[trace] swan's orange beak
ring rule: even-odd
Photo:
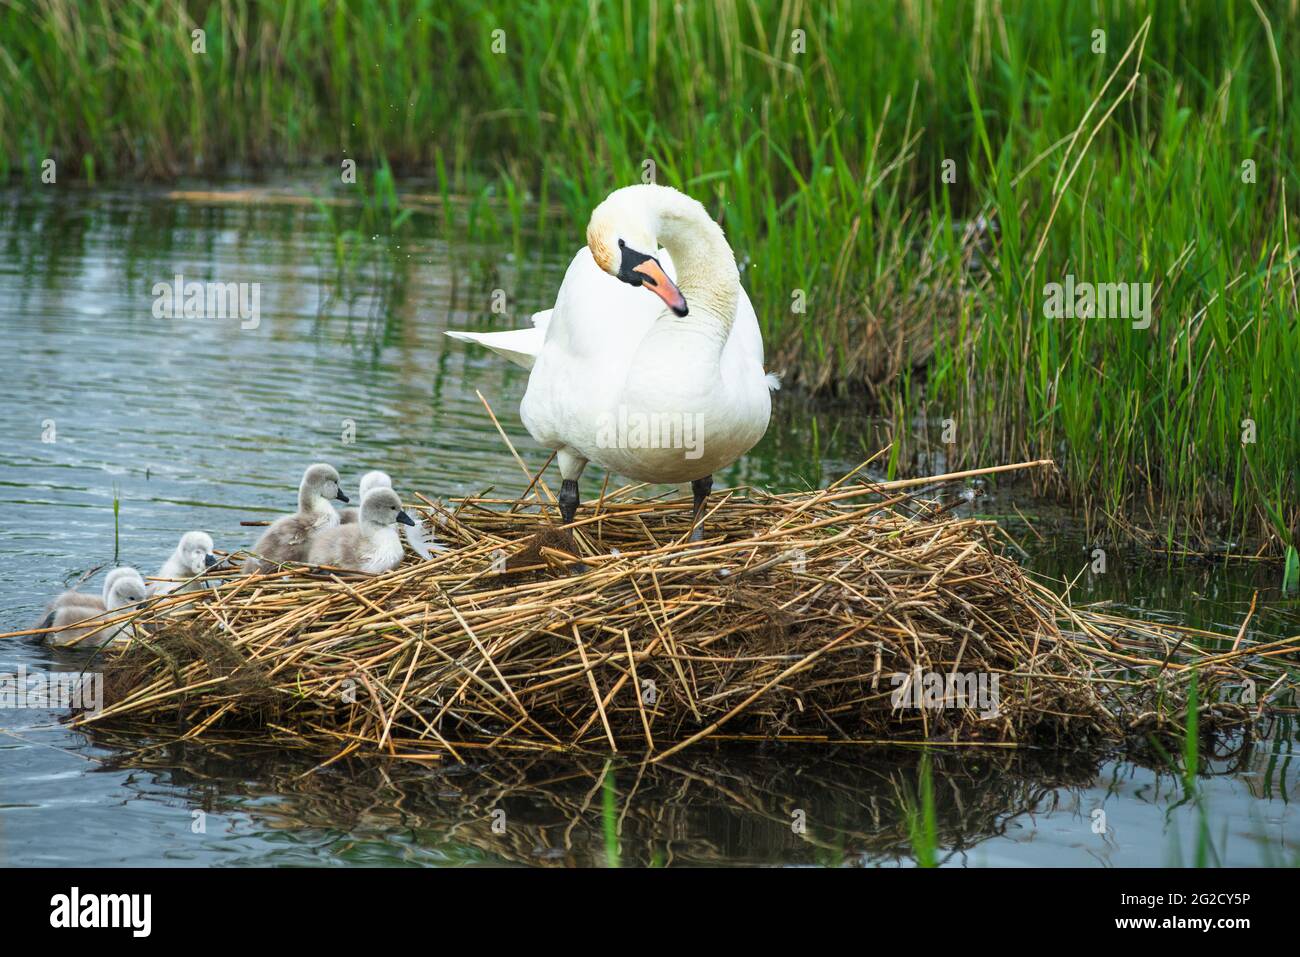
[[[688,312],[687,302],[678,288],[668,277],[656,259],[650,257],[632,268],[641,275],[643,284],[662,299],[669,308],[678,316],[685,316]]]

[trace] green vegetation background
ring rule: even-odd
[[[537,201],[544,231],[574,243],[592,206],[613,187],[639,180],[651,159],[658,180],[690,191],[720,217],[736,249],[776,367],[804,388],[863,397],[896,425],[895,470],[914,467],[915,434],[948,417],[955,421],[954,467],[1050,455],[1062,466],[1056,489],[1091,508],[1174,532],[1191,527],[1283,545],[1296,535],[1300,376],[1295,221],[1300,120],[1291,77],[1300,56],[1298,0],[1159,0],[1155,2],[1045,0],[602,2],[427,0],[364,3],[137,0],[2,2],[0,21],[0,176],[37,186],[42,159],[56,158],[62,177],[132,181],[251,168],[337,167],[341,159],[436,179],[445,195],[491,191],[517,209]],[[1152,282],[1155,299],[1149,330],[1115,319],[1056,319],[1043,315],[1044,286],[1070,275],[1091,282]],[[192,30],[203,29],[205,52],[193,53]]]

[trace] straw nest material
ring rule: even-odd
[[[286,744],[433,758],[482,747],[585,748],[646,751],[662,758],[699,740],[755,737],[805,741],[944,741],[962,743],[1074,743],[1178,726],[1192,665],[1202,660],[1202,726],[1249,720],[1253,708],[1225,700],[1221,690],[1242,674],[1235,655],[1215,657],[1174,630],[1074,611],[999,551],[996,525],[911,496],[902,482],[883,485],[849,478],[826,489],[778,496],[743,488],[714,496],[704,542],[689,543],[689,504],[606,496],[583,512],[573,532],[561,530],[552,504],[470,497],[445,506],[425,500],[425,524],[450,550],[377,577],[300,567],[229,580],[207,591],[170,596],[141,613],[140,636],[106,669],[104,709],[77,717],[79,725],[170,727],[188,739],[240,729]]]

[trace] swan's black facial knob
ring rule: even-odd
[[[635,250],[620,239],[619,244],[621,259],[618,277],[621,281],[634,286],[641,286],[645,276],[636,271],[637,267],[654,257]]]
[[[621,260],[618,277],[622,281],[634,286],[645,286],[661,298],[676,315],[683,316],[688,315],[688,304],[678,288],[667,275],[656,258],[633,249],[620,239],[619,244],[621,255]]]

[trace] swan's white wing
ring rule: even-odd
[[[661,312],[661,304],[654,297],[607,274],[596,265],[587,247],[583,246],[572,260],[558,293],[556,307],[533,314],[531,327],[500,332],[480,333],[446,329],[445,334],[459,341],[476,343],[527,369],[533,368],[552,327],[558,331],[555,348],[573,358],[596,351],[606,359],[612,352],[630,354]],[[661,250],[658,257],[667,274],[675,281],[675,268],[666,252]]]
[[[545,323],[545,344],[530,376],[528,388],[520,407],[521,420],[534,438],[547,448],[583,447],[597,415],[611,408],[624,387],[637,349],[662,312],[663,302],[646,290],[622,282],[600,269],[585,245],[573,257],[560,288],[554,308]],[[658,255],[665,272],[674,280],[677,274],[669,256],[662,249]]]
[[[764,360],[764,348],[756,313],[743,285],[740,285],[736,316],[727,345],[730,348],[735,348],[761,365]]]
[[[756,363],[761,371],[764,361],[764,347],[755,310],[742,284],[740,288],[735,321],[724,350],[723,362],[734,367],[738,365],[747,369],[750,363]],[[772,373],[765,373],[765,379],[768,389],[774,391],[780,388],[780,378]]]
[[[532,326],[528,328],[489,333],[475,333],[460,331],[446,330],[445,334],[456,340],[476,343],[484,346],[523,368],[529,369],[533,367],[545,341],[546,332],[554,309],[537,312],[532,317]]]
[[[544,330],[536,328],[530,328],[489,333],[475,333],[450,330],[446,330],[445,334],[456,340],[480,344],[510,361],[527,369],[532,368],[541,349],[545,336]]]
[[[595,262],[588,247],[583,245],[571,261],[557,296],[556,304],[544,323],[548,352],[561,351],[567,358],[596,357],[603,363],[631,357],[637,346],[663,310],[663,302],[643,289],[624,283],[602,270]],[[668,276],[676,281],[675,268],[665,250],[659,250],[659,260]]]

